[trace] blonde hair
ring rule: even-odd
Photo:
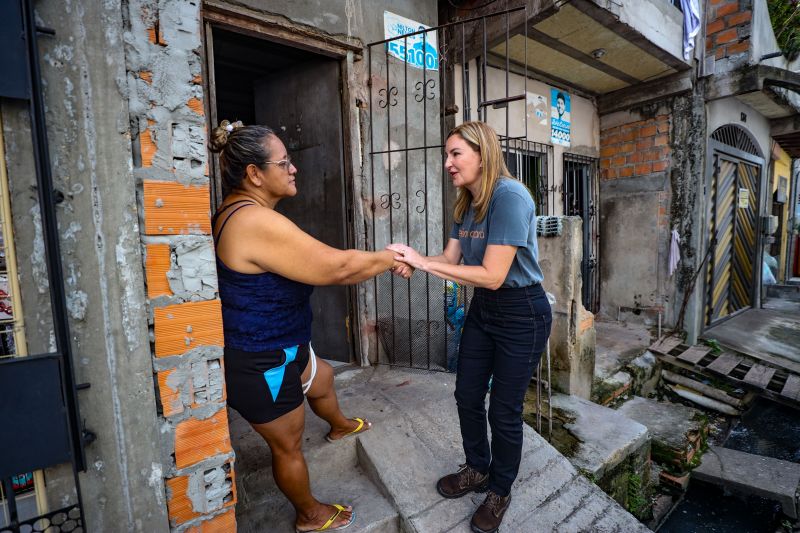
[[[506,165],[497,134],[492,127],[483,122],[475,121],[470,121],[457,126],[448,134],[447,139],[455,135],[460,137],[475,151],[480,154],[482,166],[482,181],[479,195],[475,198],[466,187],[459,187],[454,209],[454,218],[457,223],[461,223],[468,208],[473,204],[475,211],[475,222],[481,222],[486,217],[493,190],[499,178],[504,176],[513,177]]]

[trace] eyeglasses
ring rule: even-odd
[[[266,161],[263,163],[268,164],[275,164],[287,171],[288,171],[292,164],[292,162],[291,157],[287,155],[286,159],[275,161]]]

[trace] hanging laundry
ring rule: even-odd
[[[673,229],[671,233],[671,240],[669,256],[669,276],[672,276],[674,272],[677,268],[680,258],[680,251],[679,247],[680,241],[680,236],[677,230]]]
[[[688,61],[691,57],[695,44],[695,38],[699,31],[700,27],[700,19],[699,0],[681,0],[681,7],[684,16],[683,27],[683,45],[684,59]]]

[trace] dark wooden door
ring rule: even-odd
[[[322,58],[297,64],[270,74],[256,83],[254,89],[256,118],[257,122],[272,127],[284,143],[297,169],[296,182],[298,194],[293,198],[283,200],[276,208],[310,235],[333,247],[346,248],[346,205],[344,180],[342,123],[339,62],[333,59]],[[311,299],[314,316],[312,339],[316,353],[323,358],[347,362],[351,361],[352,353],[348,324],[351,311],[347,286],[316,287]]]

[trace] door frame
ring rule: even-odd
[[[339,81],[342,131],[342,179],[345,220],[342,221],[344,232],[344,241],[347,248],[356,247],[358,233],[353,209],[355,196],[354,183],[355,176],[354,167],[359,132],[358,123],[351,120],[351,110],[348,104],[351,99],[351,86],[355,78],[353,64],[362,57],[363,45],[359,39],[350,37],[344,38],[329,36],[303,25],[293,24],[286,19],[227,4],[219,0],[203,0],[200,26],[201,38],[204,103],[208,130],[217,121],[214,70],[213,34],[209,34],[208,29],[218,28],[289,47],[301,49],[338,60],[340,69]],[[358,287],[351,285],[347,287],[346,339],[350,347],[350,359],[357,364],[365,362],[363,337],[359,334]],[[221,182],[217,154],[209,153],[209,178],[211,190],[212,213],[221,203]]]
[[[761,274],[761,266],[763,251],[763,242],[761,217],[764,209],[764,198],[766,171],[766,167],[764,158],[739,149],[711,138],[708,138],[708,152],[711,156],[706,158],[706,178],[704,186],[704,196],[707,202],[704,213],[703,236],[703,250],[710,246],[710,240],[708,230],[712,214],[713,205],[709,196],[714,177],[714,161],[717,154],[758,166],[758,197],[756,201],[757,209],[755,227],[755,255],[756,263],[753,268],[753,275],[751,293],[751,306],[737,310],[711,324],[707,324],[707,309],[710,286],[709,288],[708,272],[712,264],[712,256],[702,270],[706,273],[703,280],[702,290],[700,330],[701,334],[707,330],[719,325],[748,310],[760,306]],[[749,136],[754,145],[758,148],[758,144],[752,137],[749,131],[739,127]]]

